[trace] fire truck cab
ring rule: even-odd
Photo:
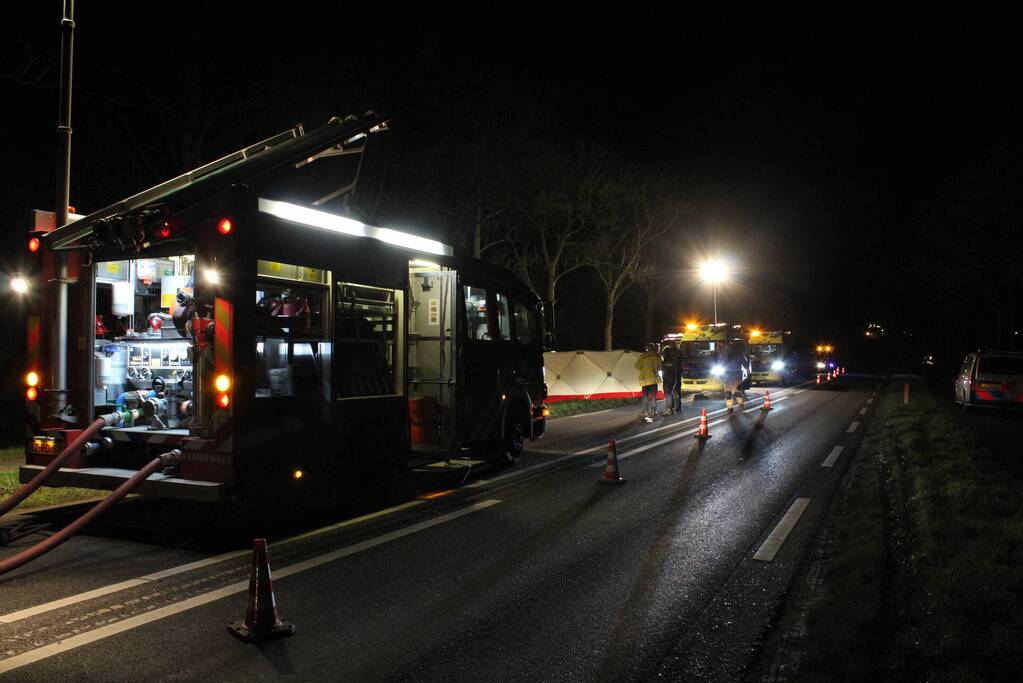
[[[307,134],[300,126],[35,238],[41,238],[44,258],[29,323],[29,359],[39,384],[35,400],[28,399],[27,457],[20,479],[29,480],[97,415],[124,415],[51,477],[47,484],[114,489],[157,454],[174,447],[183,451],[178,465],[142,482],[139,493],[203,501],[284,499],[331,507],[386,491],[414,453],[441,460],[470,453],[511,463],[528,440],[542,437],[545,428],[542,305],[510,271],[455,254],[449,246],[411,233],[375,226],[320,206],[327,203],[302,194],[304,178],[320,159],[358,149],[359,141],[386,129],[387,122],[370,114],[331,122]]]

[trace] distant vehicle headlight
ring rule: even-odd
[[[772,370],[776,371],[780,371],[784,369],[785,365],[783,361],[774,361],[771,366]]]
[[[823,362],[817,362],[816,365],[817,369],[824,369],[826,368],[826,364]]]
[[[711,369],[711,374],[714,376],[722,376],[724,373],[724,367],[720,365],[714,365]]]

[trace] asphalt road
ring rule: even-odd
[[[296,624],[294,637],[258,645],[245,645],[228,635],[225,625],[243,616],[249,556],[232,541],[188,543],[194,529],[216,525],[201,513],[176,510],[181,526],[168,535],[131,519],[146,508],[125,506],[103,532],[80,536],[42,559],[0,579],[0,680],[231,680],[288,677],[304,680],[721,680],[739,678],[748,668],[869,418],[877,379],[846,377],[824,386],[773,390],[774,410],[762,412],[759,401],[730,416],[721,414],[722,400],[691,403],[682,415],[641,423],[634,407],[551,422],[547,438],[532,445],[516,467],[502,472],[477,467],[440,480],[465,484],[436,497],[415,498],[398,507],[271,542],[270,552],[280,616]],[[628,484],[600,484],[608,438],[617,438],[620,469]],[[699,407],[709,409],[712,437],[703,444],[692,435]],[[27,539],[0,551],[2,557],[31,542]]]

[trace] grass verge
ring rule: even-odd
[[[104,492],[95,490],[69,487],[48,487],[42,486],[18,506],[17,510],[84,501],[98,498],[103,496]],[[16,448],[0,449],[0,500],[4,500],[16,490],[20,485],[18,477],[18,467],[24,463],[24,448]]]
[[[861,463],[842,505],[835,513],[835,539],[825,575],[825,596],[808,615],[803,660],[798,677],[802,680],[1015,680],[1023,664],[1023,570],[1023,475],[1018,467],[1006,467],[1005,455],[986,452],[922,387],[916,388],[912,405],[902,406],[900,385],[885,395],[860,449]]]
[[[551,418],[582,414],[631,405],[639,405],[642,400],[641,396],[634,398],[612,399],[573,400],[561,401],[547,404]]]

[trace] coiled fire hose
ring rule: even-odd
[[[63,529],[33,546],[13,556],[0,561],[0,576],[11,571],[57,547],[124,497],[156,471],[171,464],[180,458],[181,450],[174,449],[155,458],[122,484],[108,496],[87,512]]]
[[[78,452],[87,441],[95,435],[98,431],[107,426],[113,426],[138,417],[131,411],[117,412],[99,417],[65,448],[62,452],[31,480],[18,489],[6,500],[0,503],[0,518],[18,505],[41,485],[72,455]]]

